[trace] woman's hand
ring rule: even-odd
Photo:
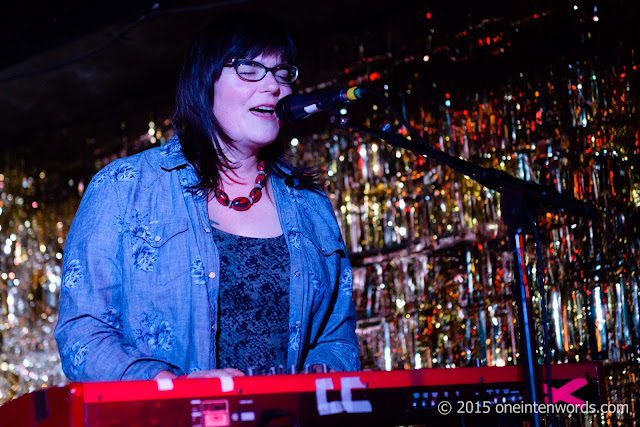
[[[170,371],[165,370],[158,373],[154,378],[154,380],[167,378],[171,379],[198,378],[216,378],[229,376],[233,377],[238,376],[246,376],[242,371],[232,368],[224,368],[226,369],[221,369],[205,370],[197,371],[187,375],[184,375],[179,377]]]
[[[305,366],[305,370],[302,372],[309,373],[331,373],[340,372],[324,364],[310,364],[312,365],[307,365]]]
[[[234,377],[239,376],[246,376],[243,372],[237,369],[233,368],[225,368],[223,369],[203,370],[194,372],[187,375],[186,378],[216,378],[228,376]]]
[[[176,375],[170,371],[165,370],[158,373],[154,378],[154,380],[161,379],[169,378],[170,379],[176,379],[177,377],[177,375]]]

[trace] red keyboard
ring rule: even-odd
[[[498,367],[380,371],[223,378],[86,383],[72,383],[62,387],[52,387],[22,396],[0,407],[0,426],[175,426],[204,427],[262,425],[266,426],[361,425],[478,425],[499,420],[499,425],[521,425],[527,415],[504,412],[509,405],[522,405],[523,397],[522,371],[518,366]],[[555,402],[597,404],[601,402],[603,382],[601,365],[597,363],[553,365],[552,374],[553,397]]]

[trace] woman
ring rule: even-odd
[[[284,29],[267,17],[246,15],[219,19],[205,29],[191,47],[180,76],[174,122],[178,135],[165,145],[111,163],[93,178],[76,215],[66,243],[59,319],[55,332],[65,373],[73,381],[86,381],[238,375],[251,371],[264,374],[271,366],[299,372],[308,365],[323,364],[334,370],[359,370],[350,266],[332,207],[314,176],[283,161],[285,145],[276,139],[281,125],[273,111],[278,100],[292,93],[291,85],[297,77],[294,43]]]

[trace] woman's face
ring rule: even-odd
[[[256,150],[273,142],[277,137],[280,127],[280,121],[275,114],[276,103],[282,98],[292,93],[290,86],[279,84],[271,71],[261,80],[256,82],[245,81],[240,78],[233,67],[224,67],[220,76],[214,85],[214,98],[213,113],[218,122],[227,135],[234,141],[233,145],[238,148],[243,147]],[[265,55],[261,54],[252,59],[268,67],[272,67],[283,63],[279,55]]]

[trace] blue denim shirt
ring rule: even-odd
[[[179,141],[175,138],[162,147],[150,149],[136,155],[114,161],[94,176],[78,209],[66,242],[58,321],[55,331],[65,374],[73,381],[93,381],[152,378],[163,369],[179,375],[216,367],[217,304],[219,288],[219,253],[212,238],[204,194],[191,192],[188,187],[198,182],[194,167],[184,158]],[[351,268],[330,201],[325,195],[289,187],[281,178],[270,176],[282,229],[287,239],[291,262],[288,362],[299,370],[306,365],[324,363],[337,370],[358,370],[360,366],[355,328],[355,313],[352,300],[352,277]]]

